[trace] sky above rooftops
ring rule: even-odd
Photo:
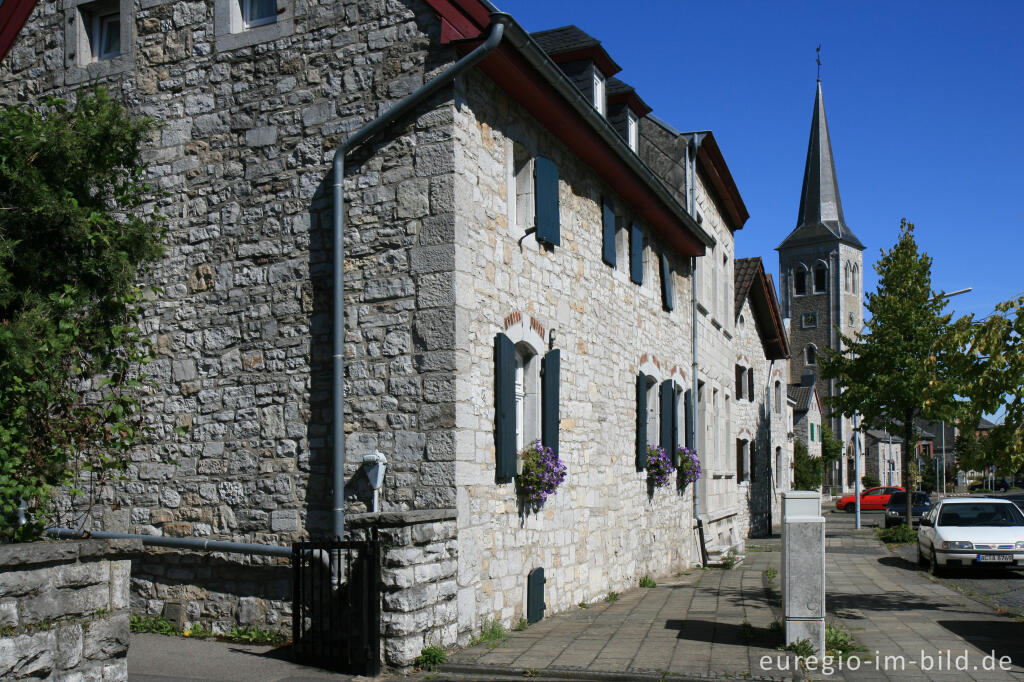
[[[656,0],[628,3],[599,0],[505,0],[495,3],[531,32],[573,24],[596,37],[623,70],[616,76],[633,86],[657,116],[681,131],[712,129],[751,216],[736,238],[736,257],[760,256],[778,283],[777,246],[795,226],[816,84],[815,47],[822,45],[821,81],[846,223],[865,245],[865,291],[878,285],[872,263],[896,242],[901,217],[915,223],[918,244],[933,257],[933,289],[949,292],[972,286],[974,291],[948,300],[954,313],[988,315],[996,303],[1024,292],[1024,273],[1018,264],[1024,251],[1024,82],[1024,2],[993,0],[973,6],[942,0],[926,3],[865,3],[757,2],[700,3]]]

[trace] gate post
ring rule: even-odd
[[[789,491],[783,493],[782,563],[781,568],[783,609],[786,645],[804,639],[809,640],[820,655],[825,654],[825,520],[821,513],[821,497],[819,492],[805,491]]]

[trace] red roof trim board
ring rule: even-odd
[[[0,6],[0,45],[0,59],[4,58],[12,46],[36,4],[36,0],[4,0]]]
[[[433,8],[440,18],[442,23],[441,44],[447,44],[453,41],[479,37],[483,31],[490,23],[489,12],[483,5],[475,0],[426,0],[427,4]]]
[[[724,204],[726,215],[730,228],[734,231],[742,228],[748,218],[749,214],[741,197],[722,154],[712,133],[709,130],[700,145],[697,157],[702,170],[710,181],[716,194]]]

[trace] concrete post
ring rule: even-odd
[[[824,654],[825,630],[825,520],[821,512],[821,496],[819,492],[803,491],[789,491],[783,493],[782,566],[781,575],[783,612],[785,623],[785,637],[787,645],[805,638],[812,643],[819,654]]]

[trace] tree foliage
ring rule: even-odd
[[[148,120],[132,119],[102,88],[80,93],[76,107],[60,99],[48,99],[40,108],[16,107],[0,111],[0,377],[0,541],[21,540],[37,536],[47,521],[54,487],[68,485],[94,492],[105,480],[125,468],[129,452],[144,435],[137,396],[142,387],[138,370],[148,353],[139,332],[142,292],[136,283],[142,267],[162,255],[162,224],[143,204],[153,193],[145,181],[140,149],[154,125]]]
[[[888,251],[884,252],[874,267],[879,276],[878,289],[867,295],[866,307],[870,313],[865,330],[849,337],[839,332],[846,350],[842,353],[827,352],[821,363],[823,379],[838,379],[843,390],[840,394],[826,398],[827,403],[848,417],[860,412],[862,431],[870,426],[902,434],[906,444],[915,444],[919,437],[914,422],[915,417],[952,420],[956,410],[955,394],[959,386],[955,366],[956,349],[946,341],[951,315],[942,313],[947,301],[931,289],[931,257],[919,251],[914,235],[914,225],[902,220],[897,243]],[[903,457],[903,481],[912,482],[910,463],[911,456]],[[908,519],[912,496],[908,496]]]
[[[822,472],[820,459],[810,456],[806,445],[798,440],[794,442],[794,490],[819,490],[822,484]]]
[[[961,405],[961,434],[969,434],[963,446],[968,463],[975,468],[993,465],[1006,472],[1013,472],[1024,466],[1024,295],[997,305],[993,314],[979,321],[969,314],[952,325],[947,345],[956,351],[956,373],[960,380],[958,393],[966,399]],[[978,438],[973,433],[982,415],[995,413],[1001,409],[1005,410],[1002,422]]]

